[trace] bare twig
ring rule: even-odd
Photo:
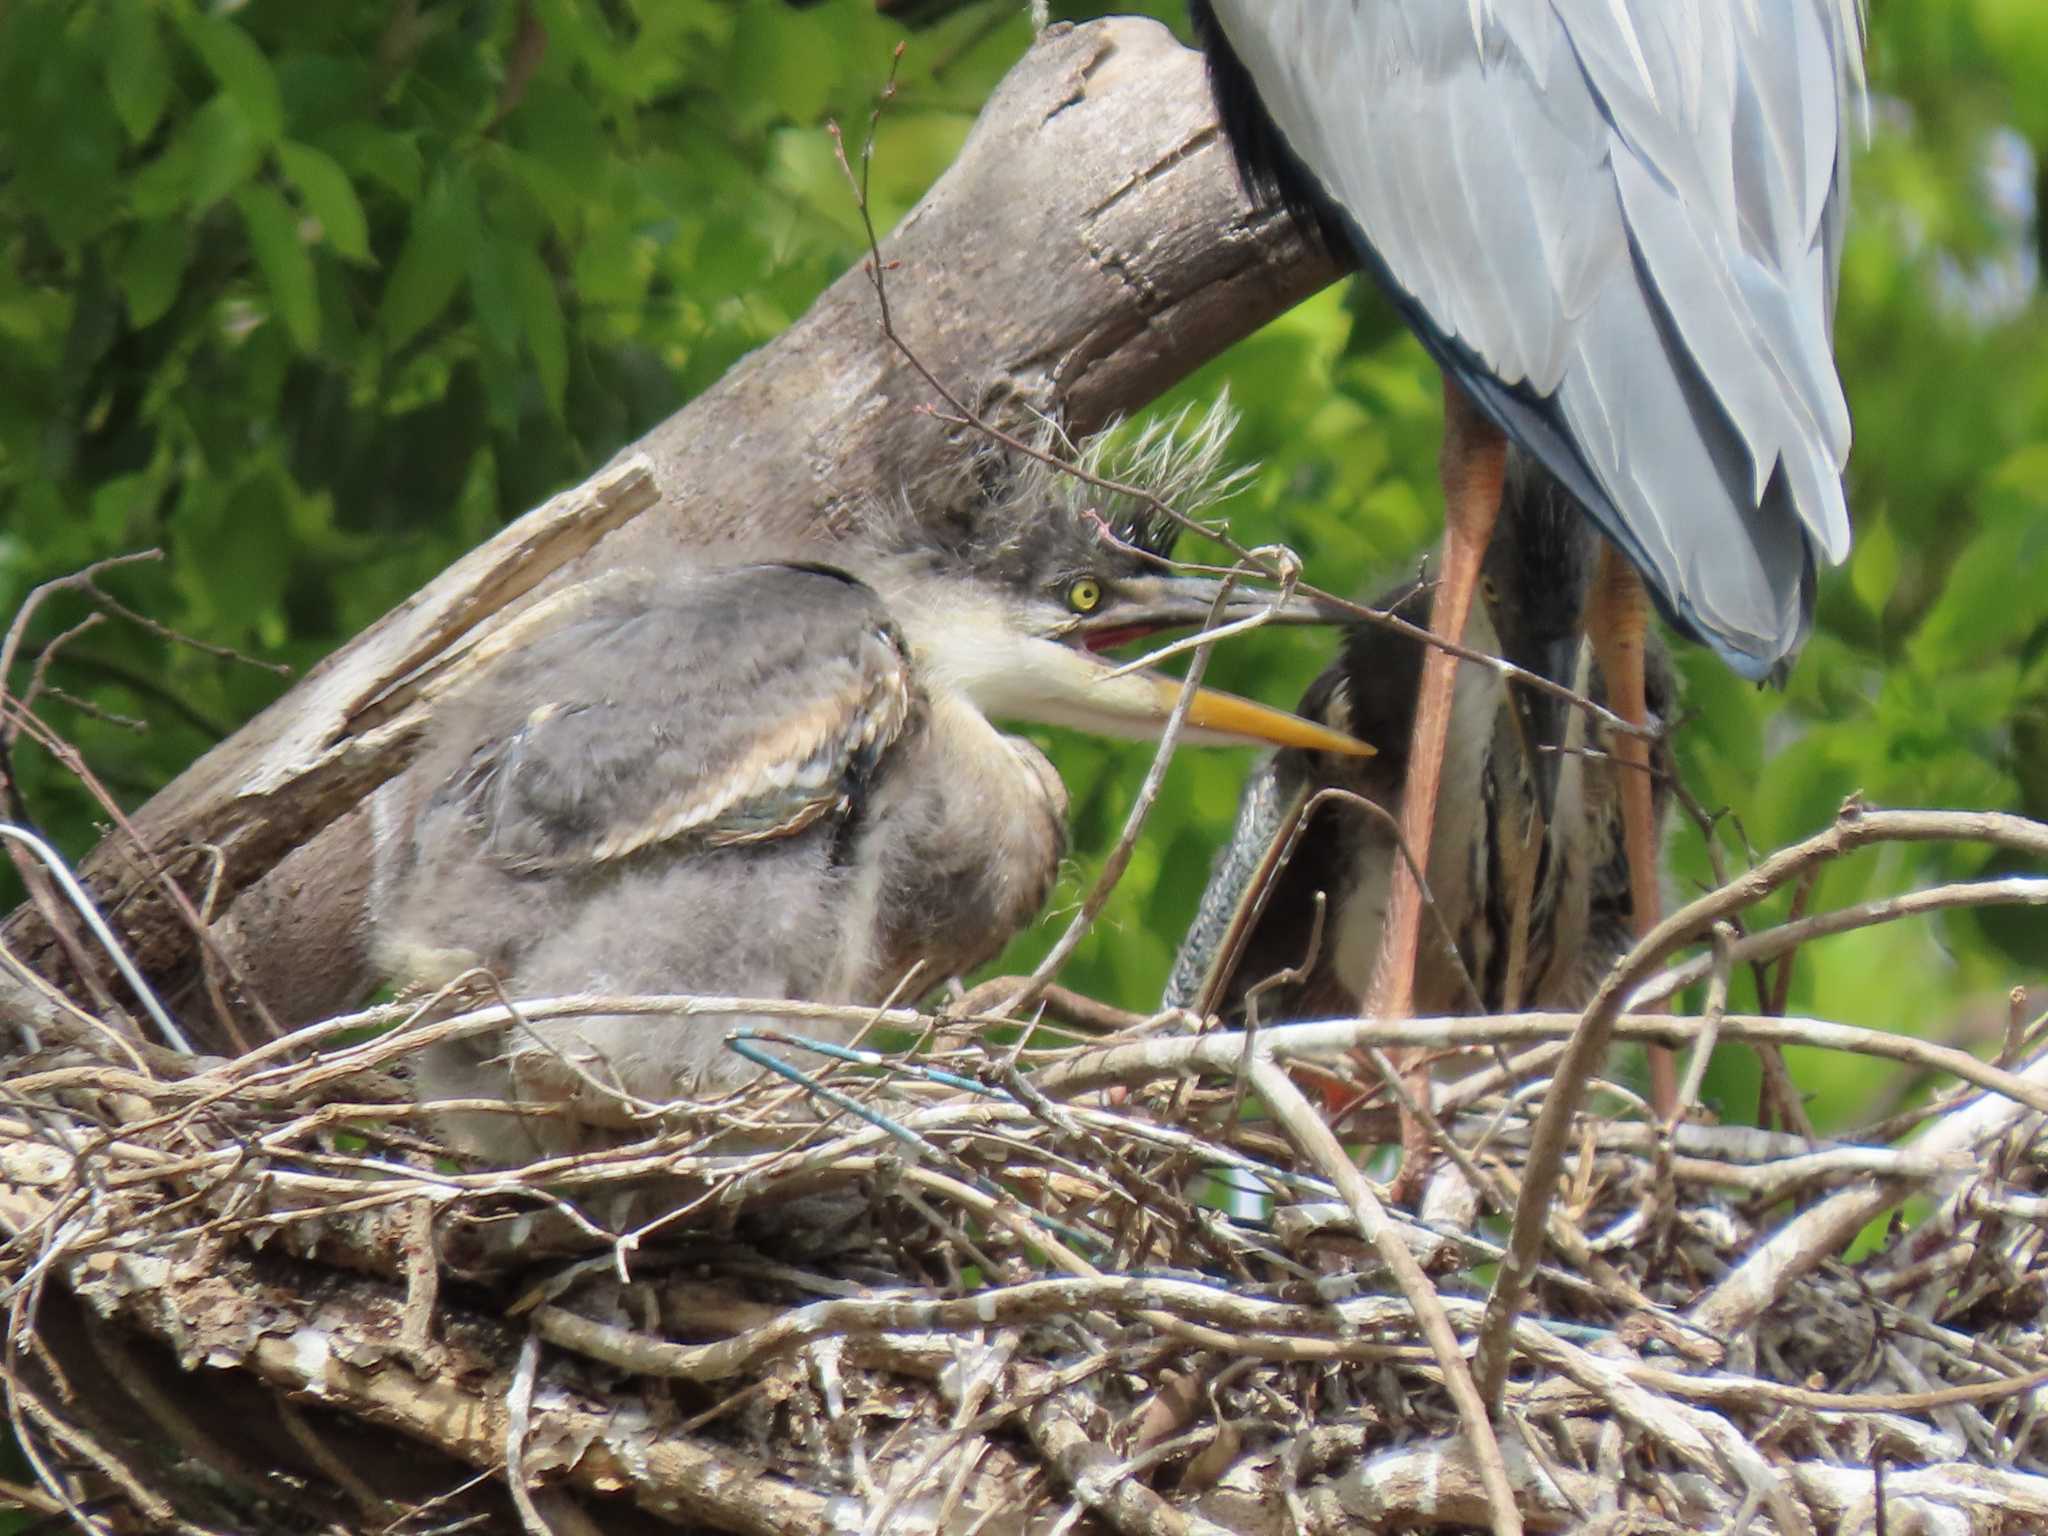
[[[1255,1089],[1286,1128],[1291,1139],[1336,1186],[1351,1207],[1361,1232],[1393,1273],[1443,1371],[1487,1492],[1496,1536],[1518,1536],[1522,1522],[1492,1428],[1486,1403],[1477,1389],[1438,1295],[1386,1218],[1375,1196],[1334,1136],[1285,1073],[1267,1059],[1254,1059],[1251,1069]]]

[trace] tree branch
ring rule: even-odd
[[[137,831],[158,859],[197,842],[221,849],[224,899],[238,895],[221,930],[253,991],[289,1026],[351,1003],[369,981],[363,931],[375,830],[367,805],[417,749],[422,712],[389,702],[446,651],[528,595],[620,566],[659,568],[705,540],[742,533],[756,541],[829,539],[856,506],[973,447],[969,437],[924,410],[931,392],[882,335],[871,282],[856,268],[837,281],[795,325],[592,477],[511,526],[333,656],[262,715],[196,763],[136,815]],[[898,328],[924,365],[978,398],[1056,409],[1077,432],[1139,407],[1223,349],[1339,275],[1335,262],[1306,245],[1283,217],[1255,215],[1243,198],[1215,121],[1200,59],[1152,21],[1124,18],[1047,32],[992,96],[956,162],[883,244]],[[138,962],[158,976],[190,964],[191,932],[169,904],[150,896],[123,908]],[[110,839],[84,865],[99,892],[127,883],[136,857]],[[50,942],[37,917],[11,918],[3,942],[30,967],[42,964]]]

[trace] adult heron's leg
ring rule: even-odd
[[[1586,626],[1606,685],[1609,708],[1627,722],[1640,726],[1647,722],[1644,674],[1649,602],[1640,575],[1611,543],[1604,545]],[[1610,748],[1616,766],[1630,879],[1632,916],[1636,938],[1644,936],[1661,920],[1659,838],[1654,816],[1649,743],[1643,736],[1616,733]],[[1677,1103],[1676,1066],[1671,1050],[1655,1044],[1648,1051],[1652,1103],[1659,1116],[1669,1116]]]
[[[1459,659],[1432,645],[1424,659],[1401,806],[1400,829],[1415,866],[1395,857],[1388,910],[1365,1012],[1370,1017],[1400,1019],[1412,1014],[1423,896],[1415,871],[1428,868]],[[1445,427],[1440,467],[1446,503],[1444,552],[1430,612],[1430,632],[1439,638],[1461,643],[1483,558],[1498,514],[1508,442],[1447,374],[1444,381]],[[1396,1198],[1418,1196],[1429,1156],[1428,1132],[1419,1120],[1402,1114],[1403,1160]],[[1398,1059],[1411,1094],[1423,1105],[1429,1104],[1429,1077],[1417,1051],[1407,1060]]]
[[[1445,426],[1440,467],[1446,502],[1445,547],[1430,613],[1430,634],[1455,643],[1462,640],[1480,568],[1499,510],[1508,441],[1447,375],[1444,380]],[[1400,830],[1418,868],[1427,870],[1459,659],[1433,645],[1424,660],[1401,805]],[[1407,862],[1396,857],[1387,918],[1366,1011],[1372,1017],[1405,1018],[1411,1013],[1423,901],[1420,886]]]

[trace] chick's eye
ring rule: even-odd
[[[1497,588],[1492,576],[1482,577],[1481,586],[1481,593],[1484,601],[1491,604],[1497,601]]]
[[[1066,601],[1076,613],[1086,614],[1096,609],[1102,601],[1103,590],[1099,582],[1093,578],[1084,577],[1075,580],[1067,587]]]

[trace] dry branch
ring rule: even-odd
[[[264,714],[195,764],[136,817],[139,834],[158,861],[198,843],[220,850],[224,898],[236,898],[222,931],[252,992],[288,1024],[320,1017],[358,997],[365,980],[361,916],[374,831],[366,800],[405,763],[415,738],[401,700],[406,679],[529,592],[609,568],[664,565],[676,551],[722,535],[777,540],[825,538],[862,499],[891,492],[969,446],[966,438],[926,412],[931,392],[879,331],[872,286],[858,270],[839,280],[800,321],[592,478],[509,528],[328,660]],[[992,97],[956,162],[884,243],[899,329],[927,367],[981,399],[1057,409],[1076,431],[1139,407],[1218,352],[1338,275],[1279,218],[1254,216],[1243,200],[1215,124],[1200,60],[1154,22],[1125,18],[1048,31]],[[153,974],[175,969],[190,955],[190,934],[174,912],[145,901],[124,910],[139,961]],[[85,866],[95,890],[128,889],[142,878],[133,849],[109,842]],[[4,932],[5,945],[34,968],[47,965],[48,931],[19,915]]]

